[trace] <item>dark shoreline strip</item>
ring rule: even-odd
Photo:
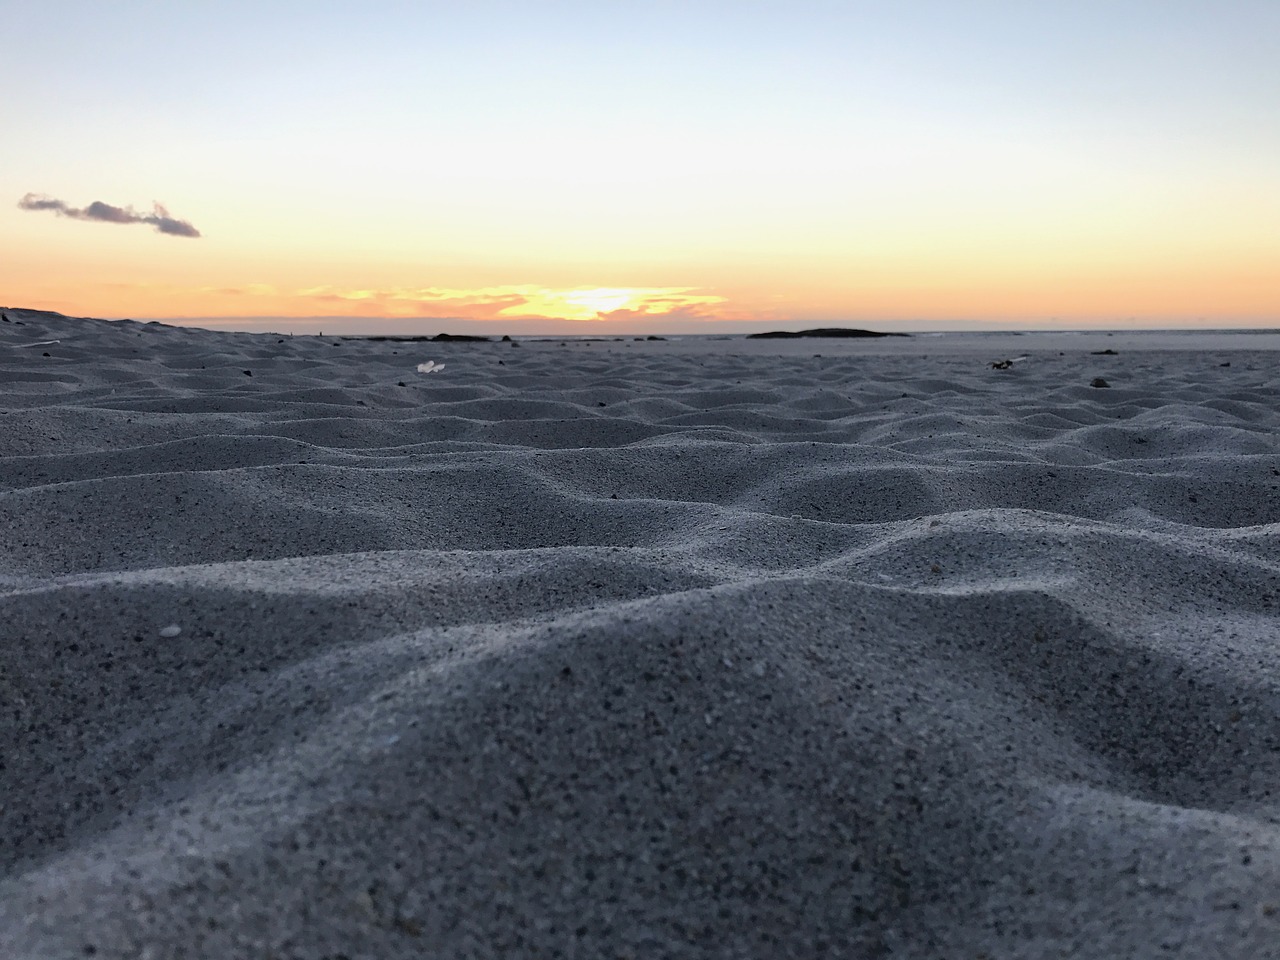
[[[787,331],[777,331],[749,334],[746,339],[826,338],[868,338],[891,337],[906,337],[910,334],[881,332],[855,328],[816,328],[797,332]]]

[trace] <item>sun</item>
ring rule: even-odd
[[[618,309],[633,308],[637,299],[637,291],[629,288],[597,288],[571,291],[562,294],[565,308],[577,314],[573,319],[590,319],[598,315],[610,313]]]
[[[663,315],[678,310],[709,307],[725,302],[725,297],[710,295],[694,295],[689,292],[691,288],[678,287],[664,288],[638,287],[617,288],[611,287],[560,289],[520,287],[522,301],[498,311],[499,316],[535,316],[574,321],[590,321],[603,319],[623,310],[646,315]]]
[[[592,321],[621,309],[642,310],[652,291],[646,288],[582,288],[566,289],[524,288],[522,292],[523,302],[504,309],[501,313],[509,315],[532,315],[572,321]]]

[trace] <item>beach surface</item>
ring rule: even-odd
[[[865,340],[420,343],[229,333],[5,309],[0,329],[0,955],[11,960],[223,958],[318,960],[404,958],[1263,958],[1280,956],[1280,342],[1278,334],[1039,334]]]

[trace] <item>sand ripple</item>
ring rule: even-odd
[[[1276,362],[1254,353],[1035,351],[1009,371],[992,371],[981,356],[907,342],[876,356],[823,344],[824,357],[775,355],[727,341],[721,353],[682,351],[678,344],[412,344],[213,333],[7,311],[0,348],[0,953],[7,957],[644,957],[1266,957],[1280,940],[1280,419]],[[448,361],[439,375],[413,373],[423,359]]]

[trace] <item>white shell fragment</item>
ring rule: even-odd
[[[182,630],[180,626],[175,624],[167,625],[159,631],[159,636],[166,639],[170,639],[178,637],[181,634]]]
[[[433,361],[427,361],[416,366],[417,371],[424,374],[435,373],[440,371],[444,368],[444,363],[437,363]]]

